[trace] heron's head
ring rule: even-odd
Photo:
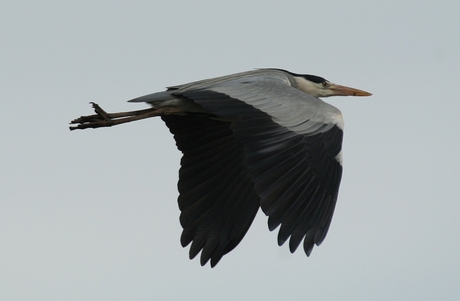
[[[343,96],[368,96],[372,95],[371,93],[353,88],[339,85],[332,83],[325,79],[321,77],[312,75],[295,75],[294,77],[296,81],[298,89],[302,91],[315,97]]]

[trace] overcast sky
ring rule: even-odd
[[[0,300],[394,300],[460,300],[460,158],[459,100],[460,62],[460,2],[456,1],[184,1],[3,1],[0,10],[0,138]],[[266,217],[260,212],[242,243],[213,269],[188,258],[188,249],[181,248],[177,185],[180,154],[166,126],[157,118],[111,128],[69,132],[69,120],[92,113],[89,101],[96,102],[110,112],[145,108],[144,104],[128,104],[127,99],[162,90],[167,86],[264,67],[274,67],[322,76],[333,82],[373,92],[373,97],[326,99],[341,110],[345,119],[344,174],[334,218],[325,242],[307,258],[301,249],[291,255],[287,246],[277,247],[276,232],[269,232]]]

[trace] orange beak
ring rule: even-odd
[[[333,84],[332,83],[329,89],[334,92],[333,96],[371,96],[372,94],[368,92],[361,90],[349,87]]]

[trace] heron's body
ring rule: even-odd
[[[199,112],[216,114],[212,111],[207,111],[193,99],[184,96],[201,91],[208,93],[225,94],[235,99],[251,105],[260,110],[280,120],[288,120],[287,124],[295,123],[308,117],[310,121],[331,125],[336,124],[343,129],[343,119],[341,113],[338,109],[303,91],[302,88],[308,88],[308,83],[283,70],[275,69],[259,69],[256,70],[203,80],[182,85],[168,87],[168,91],[151,94],[131,100],[131,102],[147,102],[154,107],[172,106],[182,108],[188,112]],[[232,118],[238,116],[233,112],[225,112],[221,117]],[[219,102],[215,103],[220,106]]]
[[[165,91],[144,96],[130,101],[149,103],[154,109],[175,108],[175,113],[161,116],[174,136],[177,146],[183,152],[178,187],[180,195],[178,200],[181,213],[180,221],[183,228],[181,242],[184,247],[191,242],[190,257],[195,257],[201,250],[201,264],[204,265],[210,258],[212,267],[227,253],[237,246],[248,230],[259,208],[269,217],[268,223],[270,231],[281,225],[277,239],[280,245],[289,239],[290,251],[294,252],[301,242],[307,255],[311,253],[314,244],[319,245],[326,236],[332,217],[337,198],[342,173],[341,148],[343,133],[343,118],[339,110],[316,97],[342,95],[370,96],[367,92],[332,84],[320,77],[294,74],[280,69],[261,69],[170,87]]]

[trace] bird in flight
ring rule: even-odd
[[[267,217],[270,232],[280,226],[277,243],[282,246],[288,239],[290,251],[294,252],[303,241],[303,249],[308,257],[311,253],[314,245],[320,245],[327,234],[336,204],[342,172],[342,156],[343,120],[341,111],[318,98],[333,96],[371,96],[368,92],[334,84],[319,76],[297,74],[281,69],[258,69],[250,71],[169,87],[164,91],[147,95],[134,99],[129,102],[144,102],[150,105],[149,109],[109,114],[92,102],[96,115],[83,116],[72,121],[70,130],[90,128],[107,127],[156,116],[160,116],[174,136],[178,148],[183,154],[178,182],[180,219],[183,230],[180,241],[183,247],[191,244],[189,254],[191,260],[201,252],[201,266],[209,262],[213,268],[223,256],[235,248],[245,236],[260,207]]]

